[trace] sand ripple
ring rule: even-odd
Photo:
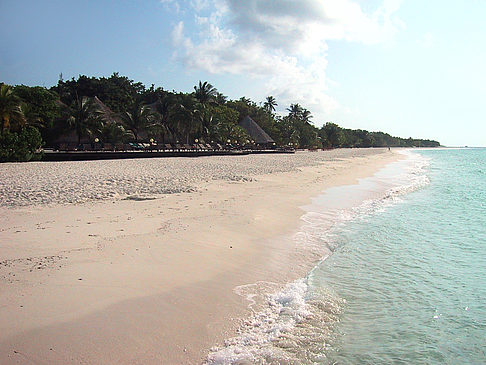
[[[383,149],[341,149],[324,152],[299,152],[295,154],[202,157],[196,158],[162,158],[98,161],[9,163],[0,164],[0,206],[9,207],[16,207],[36,205],[65,204],[105,199],[123,199],[130,196],[142,197],[157,194],[169,194],[196,191],[202,183],[214,180],[235,181],[250,181],[259,175],[294,171],[300,167],[316,165],[328,161],[343,158],[364,156],[383,152]]]

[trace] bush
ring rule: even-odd
[[[15,132],[5,131],[0,135],[0,162],[15,161],[24,161],[37,160],[42,157],[42,153],[38,152],[38,151],[42,145],[42,140],[40,132],[35,127],[27,126],[18,133]]]

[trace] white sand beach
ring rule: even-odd
[[[320,257],[321,252],[305,252],[292,241],[274,239],[298,229],[303,212],[299,207],[329,187],[355,183],[358,178],[369,176],[401,156],[386,149],[341,149],[321,152],[299,152],[295,154],[70,162],[0,164],[0,363],[71,364],[192,364],[205,362],[209,349],[234,334],[240,322],[249,313],[247,300],[234,292],[235,287],[260,281],[288,282],[302,276]]]

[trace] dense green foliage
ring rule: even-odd
[[[114,73],[108,78],[104,77],[98,78],[80,75],[77,80],[73,79],[66,81],[60,79],[57,86],[51,88],[51,91],[55,91],[59,96],[61,101],[66,105],[70,105],[78,98],[83,96],[90,97],[97,97],[114,112],[122,112],[146,91],[144,85],[140,83],[136,83],[126,77],[117,75],[119,73]]]
[[[30,87],[22,85],[13,87],[13,93],[19,97],[23,102],[22,109],[25,117],[30,123],[42,128],[44,127],[48,129],[53,127],[54,121],[60,117],[60,107],[57,101],[59,98],[57,94],[42,87]]]
[[[251,144],[251,138],[238,124],[245,116],[250,116],[276,141],[277,145],[301,148],[370,147],[397,146],[439,146],[437,141],[393,137],[385,133],[345,129],[333,123],[327,123],[319,129],[313,124],[311,112],[298,104],[292,104],[287,108],[288,114],[283,116],[276,115],[277,100],[269,95],[261,105],[245,97],[235,100],[230,100],[209,83],[200,81],[192,93],[171,92],[152,85],[148,88],[114,72],[109,78],[81,76],[65,81],[61,77],[57,85],[49,89],[38,87],[0,85],[0,113],[3,160],[25,160],[39,145],[34,130],[39,132],[46,145],[52,147],[62,143],[92,143],[96,141],[113,144],[134,141],[146,142],[150,140],[162,143],[192,143],[196,140],[206,143],[226,143]],[[18,154],[7,154],[13,147],[20,149]]]
[[[40,132],[34,127],[30,126],[26,126],[18,132],[13,132],[6,129],[0,136],[0,162],[15,161],[29,161],[33,159],[38,159],[42,156],[39,150],[42,144],[42,140]]]
[[[41,112],[36,109],[36,105],[27,103],[17,94],[15,89],[8,85],[0,83],[0,162],[11,161],[28,161],[41,156],[39,150],[42,145],[42,138],[38,129],[32,126],[41,122]],[[29,95],[24,95],[27,99]]]
[[[323,147],[328,147],[332,148],[339,147],[350,147],[348,148],[358,147],[362,148],[365,147],[436,147],[441,146],[439,142],[431,140],[415,139],[410,138],[406,139],[392,136],[386,133],[380,132],[369,132],[365,130],[357,129],[358,130],[344,129],[333,123],[327,123],[320,129],[319,134],[323,143]]]

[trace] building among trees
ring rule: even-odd
[[[246,116],[239,124],[243,129],[245,129],[248,134],[254,143],[261,146],[271,146],[275,144],[275,141],[255,122],[250,116]]]

